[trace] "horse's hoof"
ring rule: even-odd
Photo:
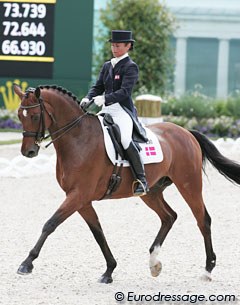
[[[151,274],[153,277],[157,277],[160,273],[162,269],[162,265],[161,262],[159,262],[155,265],[150,267]]]
[[[112,277],[102,275],[100,279],[99,278],[99,283],[101,283],[108,284],[113,282],[113,281]]]
[[[209,282],[212,281],[212,276],[210,272],[206,271],[205,272],[201,277],[202,280],[205,281]]]
[[[17,271],[18,274],[22,275],[26,275],[31,273],[33,268],[33,265],[30,266],[26,265],[20,265],[20,266]]]

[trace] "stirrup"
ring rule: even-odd
[[[147,194],[147,190],[142,181],[138,179],[137,179],[133,181],[132,186],[132,190],[133,196],[143,196]],[[144,191],[140,193],[136,193],[135,190],[135,186],[136,184],[140,184],[143,190]]]

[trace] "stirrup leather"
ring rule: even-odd
[[[137,179],[133,181],[132,186],[132,190],[133,196],[141,196],[146,195],[147,192],[145,187],[142,181],[138,179]],[[135,194],[135,185],[138,183],[142,186],[143,192],[139,195],[140,194]]]

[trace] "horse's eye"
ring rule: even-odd
[[[33,114],[31,117],[32,121],[37,122],[39,119],[40,115],[38,114]]]

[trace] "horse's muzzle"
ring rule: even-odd
[[[32,146],[26,149],[25,150],[22,146],[21,152],[23,156],[30,158],[36,157],[38,154],[39,149],[40,147],[38,145],[34,144]]]

